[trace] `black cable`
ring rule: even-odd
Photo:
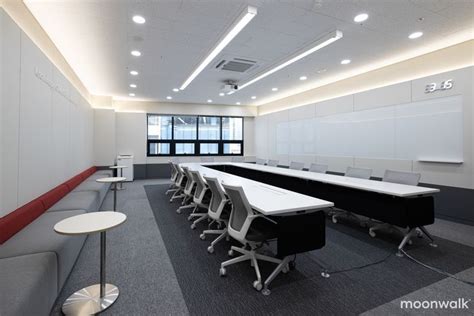
[[[474,286],[474,282],[466,280],[461,279],[452,274],[449,273],[428,265],[420,261],[408,254],[405,250],[401,249],[400,248],[400,252],[401,252],[408,258],[414,262],[424,267],[433,271],[451,278],[471,286]]]

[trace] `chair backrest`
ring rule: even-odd
[[[193,200],[198,205],[202,204],[204,196],[205,196],[206,192],[208,189],[208,187],[204,181],[199,171],[193,171],[189,170],[196,184],[196,188],[194,193]]]
[[[200,160],[202,162],[214,162],[214,157],[201,157]]]
[[[213,219],[220,219],[223,210],[225,206],[229,201],[217,178],[208,177],[204,176],[204,177],[211,192],[212,192],[212,196],[209,205],[208,212],[209,216]]]
[[[304,168],[304,163],[300,162],[298,162],[292,161],[290,164],[289,169],[298,170],[303,170]]]
[[[245,158],[242,156],[235,156],[234,158],[233,156],[231,161],[234,162],[245,162]]]
[[[184,192],[187,196],[191,196],[192,195],[192,191],[196,183],[193,177],[190,172],[189,168],[187,167],[182,167],[182,169],[186,176],[187,180],[184,188]]]
[[[228,225],[228,231],[230,236],[239,241],[245,243],[245,237],[247,234],[250,224],[249,216],[253,215],[254,213],[246,196],[242,187],[240,186],[234,186],[223,183],[222,185],[224,189],[232,204],[232,209]]]
[[[346,171],[345,176],[350,177],[364,179],[370,179],[372,173],[372,169],[360,168],[348,167]]]
[[[181,166],[178,164],[173,165],[175,166],[178,173],[178,175],[176,178],[175,184],[179,187],[183,187],[184,185],[184,180],[186,179],[186,175],[183,170]]]
[[[277,167],[279,162],[278,160],[268,160],[267,165],[270,166]]]
[[[266,159],[258,158],[256,160],[256,164],[261,165],[265,165],[266,161]]]
[[[387,182],[402,184],[417,186],[421,177],[421,174],[417,173],[405,172],[389,170],[386,170],[382,181]]]
[[[170,167],[170,172],[171,172],[170,176],[170,180],[173,182],[175,181],[177,176],[178,176],[178,173],[174,164],[170,159],[169,163]]]
[[[328,165],[319,164],[315,163],[312,163],[309,169],[310,172],[321,173],[326,173],[328,169]]]

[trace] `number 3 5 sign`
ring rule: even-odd
[[[453,79],[449,79],[444,81],[439,84],[435,83],[430,83],[426,85],[425,89],[425,93],[432,93],[439,90],[448,90],[452,88],[454,83]]]

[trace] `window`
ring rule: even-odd
[[[202,116],[182,115],[167,115],[147,114],[147,156],[154,156],[195,155],[243,155],[243,117],[237,117]]]

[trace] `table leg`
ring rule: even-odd
[[[119,189],[122,190],[123,190],[123,182],[120,182]],[[123,170],[121,167],[120,172],[120,177],[123,177]]]
[[[113,210],[116,211],[117,195],[117,182],[114,182],[114,199]]]
[[[105,310],[115,302],[119,295],[119,290],[115,285],[106,283],[106,232],[100,232],[100,284],[91,285],[76,292],[69,297],[64,303],[62,307],[62,310],[65,315],[91,315],[99,313]]]

